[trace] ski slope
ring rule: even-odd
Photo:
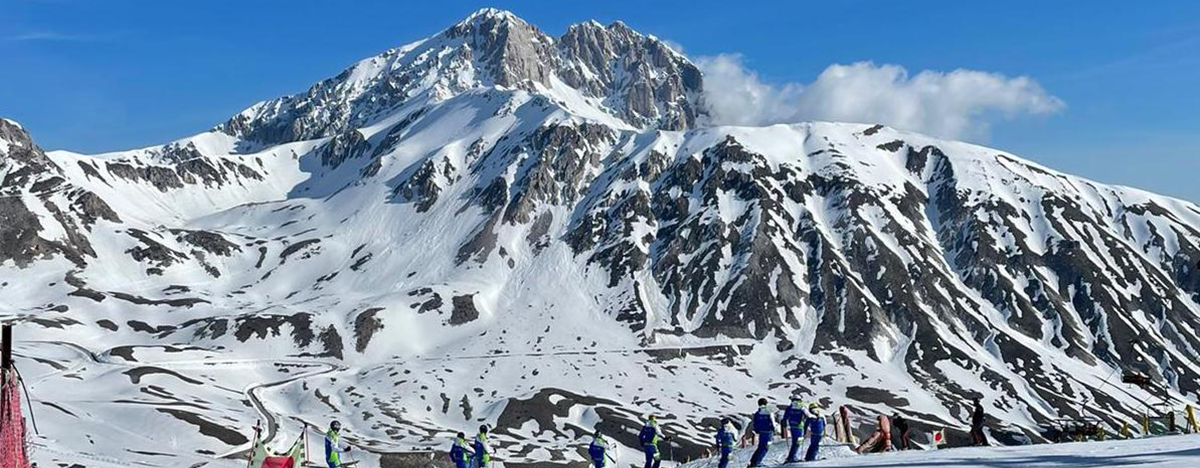
[[[1041,445],[997,447],[980,447],[922,451],[918,450],[857,456],[846,446],[823,447],[818,461],[809,463],[785,464],[787,443],[774,443],[763,466],[773,466],[895,468],[966,468],[987,467],[1028,468],[1061,467],[1193,468],[1200,465],[1200,435],[1181,435],[1155,438]],[[736,451],[728,466],[735,468],[746,466],[753,451],[751,447]],[[718,459],[712,458],[684,464],[680,468],[716,468]]]

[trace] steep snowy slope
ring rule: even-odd
[[[341,418],[353,439],[387,464],[399,463],[396,453],[444,447],[453,432],[493,423],[501,458],[512,466],[583,459],[580,442],[597,425],[631,448],[642,417],[656,412],[674,438],[670,455],[683,460],[702,454],[720,415],[749,413],[758,395],[851,405],[858,416],[896,409],[922,425],[962,429],[970,396],[983,397],[998,437],[1038,437],[1039,422],[1086,413],[1116,427],[1143,411],[1144,392],[1115,383],[1114,373],[1134,369],[1166,382],[1173,398],[1196,397],[1200,367],[1200,208],[1186,202],[1062,174],[998,150],[862,124],[820,123],[758,127],[705,127],[700,73],[686,58],[621,24],[583,23],[554,39],[507,12],[484,10],[433,37],[369,58],[299,94],[256,104],[213,130],[158,147],[100,155],[41,151],[17,124],[0,120],[0,290],[11,313],[26,316],[20,348],[47,446],[46,463],[88,456],[151,466],[209,463],[244,449],[255,419],[263,419],[279,444],[297,435],[301,421],[320,426]]]

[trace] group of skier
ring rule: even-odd
[[[818,453],[820,442],[824,435],[826,423],[818,403],[812,403],[805,406],[798,396],[793,396],[779,421],[780,427],[787,427],[783,437],[791,440],[786,463],[800,462],[799,453],[803,440],[806,436],[810,441],[804,457],[804,461],[815,461]],[[751,419],[751,433],[757,440],[757,445],[749,464],[751,468],[760,466],[768,451],[768,446],[776,431],[775,420],[772,409],[765,398],[759,398],[758,403],[759,407]],[[723,446],[720,461],[720,468],[728,467],[729,453],[733,450],[731,445],[727,448]]]
[[[788,458],[789,463],[800,462],[799,452],[803,439],[807,436],[810,441],[804,460],[815,461],[825,429],[825,420],[817,403],[805,406],[798,397],[794,396],[778,421],[778,426],[786,428],[785,437],[790,438],[791,442]],[[757,446],[749,466],[758,468],[766,456],[769,444],[776,433],[777,423],[774,412],[764,397],[758,400],[759,409],[751,416],[750,430],[746,434],[757,439]],[[639,433],[638,438],[645,456],[644,468],[660,468],[661,454],[658,443],[667,439],[662,434],[655,416],[651,414]],[[719,457],[719,468],[728,468],[731,455],[737,442],[739,431],[729,418],[722,418],[715,437],[715,444]],[[608,447],[598,430],[589,449],[589,455],[595,468],[604,468],[612,458],[607,455]]]
[[[461,432],[457,433],[452,447],[450,451],[450,457],[455,464],[456,468],[486,468],[490,466],[491,462],[492,449],[488,441],[488,425],[480,425],[478,434],[474,438],[472,444],[468,445],[465,434]]]
[[[760,467],[768,452],[768,447],[778,430],[790,442],[786,463],[801,462],[801,449],[806,437],[809,442],[802,461],[815,461],[826,429],[826,420],[818,403],[804,404],[799,396],[793,396],[778,418],[766,398],[758,399],[758,408],[750,418],[749,428],[745,433],[748,438],[756,440],[756,447],[749,464],[749,468]],[[910,448],[908,440],[908,422],[896,412],[891,417],[879,415],[879,428],[857,449],[861,453],[896,449],[905,450]],[[468,445],[464,433],[458,433],[450,451],[450,457],[458,468],[488,468],[492,452],[487,440],[488,427],[481,426],[472,446]],[[661,431],[656,416],[650,415],[638,434],[638,441],[642,448],[645,458],[644,468],[659,468],[663,457],[658,443],[669,440]],[[738,441],[739,430],[730,418],[722,418],[715,437],[715,446],[719,455],[718,468],[728,468],[731,456]],[[593,434],[587,452],[594,468],[605,468],[615,461],[611,446],[598,428]],[[983,431],[984,412],[980,401],[976,397],[972,410],[971,436],[975,445],[986,445],[987,441]],[[337,444],[336,432],[331,428],[333,449],[328,435],[326,445],[330,468],[336,468]]]
[[[778,421],[779,428],[786,428],[785,436],[791,439],[788,462],[798,462],[802,443],[806,435],[810,441],[804,457],[805,461],[815,461],[825,429],[825,420],[817,403],[804,405],[798,397],[793,397],[790,404],[783,412]],[[457,468],[487,468],[490,464],[492,451],[487,440],[488,427],[484,425],[480,429],[472,445],[468,445],[464,433],[458,433],[448,453]],[[757,439],[757,447],[752,458],[750,468],[760,466],[776,431],[777,423],[774,412],[764,397],[758,400],[759,408],[751,417],[751,426],[747,434]],[[645,456],[645,468],[660,468],[662,458],[659,443],[669,439],[663,435],[655,415],[650,415],[637,436]],[[723,418],[716,434],[715,445],[720,455],[719,468],[728,468],[730,457],[736,445],[739,431],[729,418]],[[610,444],[598,428],[593,434],[587,452],[595,468],[604,468],[615,461]],[[335,421],[326,437],[326,451],[329,468],[338,468],[338,454],[350,450],[339,448],[337,431],[340,427]]]
[[[778,429],[790,443],[786,463],[801,462],[800,450],[806,437],[809,442],[802,461],[815,461],[826,429],[826,421],[818,403],[804,404],[798,396],[793,397],[778,419],[766,398],[758,399],[758,408],[750,418],[750,426],[744,434],[757,441],[748,468],[760,467],[767,454],[769,445]],[[470,445],[462,432],[458,433],[448,454],[457,468],[489,468],[493,451],[488,442],[488,426],[482,425]],[[908,422],[896,412],[889,418],[880,414],[878,429],[857,449],[860,453],[895,449],[908,450]],[[660,468],[662,458],[659,442],[669,440],[662,432],[654,415],[650,415],[637,436],[645,457],[644,468]],[[719,455],[718,468],[728,468],[740,431],[729,418],[722,418],[715,437],[715,446]],[[606,468],[614,459],[611,446],[598,428],[593,434],[587,452],[595,468]],[[340,454],[350,451],[348,446],[343,448],[339,441],[340,424],[334,420],[325,438],[326,460],[329,468],[341,467]],[[973,402],[970,433],[974,445],[988,445],[983,429],[985,414],[977,397]]]
[[[482,425],[470,446],[467,442],[465,434],[461,432],[457,433],[449,453],[451,459],[455,464],[456,468],[485,468],[490,467],[492,450],[488,440],[488,425]],[[339,468],[353,464],[342,462],[341,455],[351,451],[350,446],[341,444],[340,438],[341,424],[337,421],[333,421],[324,437],[325,460],[328,468]]]

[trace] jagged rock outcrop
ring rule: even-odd
[[[481,86],[499,86],[545,94],[557,101],[586,101],[600,113],[607,113],[635,128],[660,128],[666,130],[685,130],[694,127],[705,111],[701,102],[702,80],[698,67],[654,37],[642,35],[619,21],[606,27],[592,21],[571,26],[561,38],[555,39],[510,13],[486,8],[431,38],[364,60],[337,76],[314,85],[308,92],[259,103],[217,127],[220,132],[262,143],[278,143],[341,135],[389,116],[413,100],[425,98],[445,99]]]

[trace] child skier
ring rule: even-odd
[[[341,466],[340,453],[347,453],[351,450],[348,445],[343,447],[340,443],[340,432],[341,426],[340,422],[335,420],[331,422],[329,430],[326,432],[324,441],[326,461],[328,468],[338,468]]]
[[[809,407],[809,412],[807,420],[806,431],[811,441],[805,457],[805,461],[815,461],[818,454],[820,442],[823,436],[826,424],[825,420],[821,413],[818,403],[812,403]]]
[[[490,464],[492,450],[488,441],[488,429],[487,425],[481,425],[479,429],[479,434],[475,437],[474,444],[474,468],[487,468]]]
[[[598,429],[594,431],[593,440],[589,446],[588,452],[595,468],[604,468],[606,465],[606,461],[615,461],[609,453],[609,447],[608,443]]]
[[[791,443],[786,463],[794,463],[800,461],[798,457],[802,439],[803,439],[806,416],[803,404],[798,396],[793,395],[791,399],[791,403],[786,409],[781,420],[781,424],[787,428]]]
[[[735,442],[735,430],[732,425],[731,421],[727,418],[723,418],[721,422],[721,426],[718,430],[716,437],[716,442],[720,456],[718,468],[728,468],[729,461]]]
[[[771,409],[768,405],[768,401],[763,397],[758,400],[759,408],[752,417],[752,429],[758,439],[757,447],[751,459],[749,466],[751,468],[759,467],[767,454],[769,444],[775,431],[775,424]]]
[[[449,455],[456,468],[470,468],[470,464],[473,453],[466,443],[464,433],[458,432],[451,449]]]
[[[660,438],[660,434],[657,421],[655,416],[651,414],[639,434],[639,442],[642,444],[645,455],[645,463],[644,468],[659,468],[661,464],[661,455],[658,448],[658,443]]]

